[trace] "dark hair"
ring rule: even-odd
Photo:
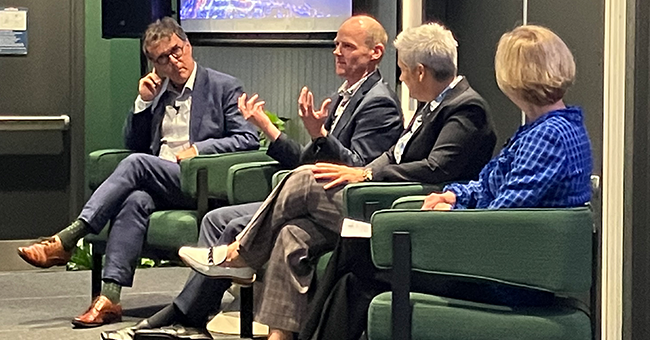
[[[174,34],[178,36],[182,41],[187,41],[187,35],[177,22],[173,18],[169,17],[165,17],[157,20],[149,25],[143,36],[143,52],[148,56],[147,46],[148,47],[164,38],[169,38]]]

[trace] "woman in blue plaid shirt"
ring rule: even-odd
[[[521,126],[496,158],[492,159],[482,170],[478,180],[465,184],[454,183],[445,187],[442,194],[435,193],[428,195],[421,209],[447,210],[451,209],[482,208],[492,209],[534,207],[544,208],[581,206],[588,202],[591,196],[590,179],[592,160],[590,142],[583,121],[582,109],[574,106],[566,106],[562,98],[575,79],[575,62],[569,49],[559,37],[547,28],[531,25],[518,27],[502,36],[499,42],[495,59],[496,78],[499,87],[507,97],[525,113],[526,124]]]

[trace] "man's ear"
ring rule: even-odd
[[[416,74],[419,81],[422,82],[425,80],[427,70],[422,63],[418,63],[415,68],[415,74]]]
[[[385,47],[383,44],[379,43],[380,44],[376,44],[372,49],[371,60],[380,60],[383,55],[385,51]]]

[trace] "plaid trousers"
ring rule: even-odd
[[[240,244],[240,256],[252,267],[258,269],[268,263],[263,282],[264,287],[259,302],[256,307],[255,320],[272,328],[295,332],[299,332],[307,314],[307,292],[313,276],[315,260],[323,254],[333,249],[339,237],[342,219],[342,186],[328,190],[322,189],[325,182],[315,180],[311,171],[311,166],[304,166],[297,169],[285,178],[268,197],[250,222],[238,237]]]

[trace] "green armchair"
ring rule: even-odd
[[[228,197],[227,172],[230,167],[236,164],[248,162],[269,161],[270,157],[266,155],[265,150],[258,150],[209,155],[200,155],[181,162],[181,187],[183,191],[197,200],[197,210],[171,210],[154,212],[150,217],[149,225],[145,242],[141,256],[156,259],[178,260],[177,251],[181,246],[195,244],[198,238],[198,234],[202,217],[211,207],[230,204]],[[113,171],[119,162],[132,152],[125,150],[112,149],[91,152],[88,159],[89,179],[89,186],[91,190],[96,189]],[[93,266],[92,271],[92,297],[98,295],[101,289],[102,257],[105,253],[107,236],[110,232],[110,228],[106,227],[99,235],[89,235],[84,239],[92,245]]]
[[[371,240],[372,259],[377,268],[393,270],[392,292],[382,293],[373,299],[368,313],[368,336],[369,340],[396,339],[584,339],[593,339],[593,326],[589,308],[575,297],[588,295],[593,283],[592,277],[594,230],[591,210],[587,207],[567,209],[464,210],[445,212],[405,210],[381,210],[372,217],[373,232]],[[433,276],[526,287],[534,290],[555,293],[553,303],[532,307],[509,307],[448,298],[410,291],[412,277],[416,276],[420,279]],[[421,205],[423,197],[401,199],[394,203],[396,208],[410,208]]]

